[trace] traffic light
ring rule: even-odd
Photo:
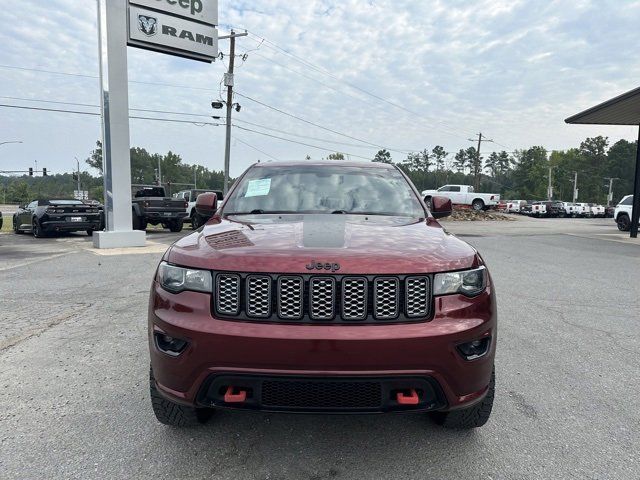
[[[33,176],[33,168],[31,167],[29,167],[29,176]]]
[[[42,171],[43,175],[43,176],[47,176],[47,169],[45,168],[44,167]]]

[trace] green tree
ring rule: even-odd
[[[467,153],[464,149],[461,149],[455,154],[454,167],[458,173],[464,173],[465,169],[469,166],[469,159]]]
[[[500,166],[499,167],[500,162],[498,153],[492,152],[487,159],[485,163],[485,168],[488,170],[492,177],[496,177],[498,175]]]
[[[390,152],[385,149],[382,149],[377,152],[373,160],[373,162],[375,162],[391,164],[393,163],[392,158]]]
[[[21,180],[12,182],[7,189],[7,201],[14,203],[26,203],[33,199],[32,196],[33,195],[31,190],[26,182]]]
[[[97,170],[102,174],[103,169],[102,154],[102,146],[101,141],[96,141],[96,149],[93,150],[90,155],[85,161],[88,165]]]
[[[614,178],[618,179],[613,182],[613,201],[618,202],[623,196],[633,193],[633,183],[636,155],[637,142],[630,142],[626,140],[620,140],[609,148],[607,155],[607,159],[605,168],[603,172],[605,177]]]
[[[333,153],[329,154],[328,159],[331,160],[344,160],[345,158],[343,153],[337,152],[335,153]]]
[[[540,146],[536,146],[525,150],[516,151],[515,155],[517,163],[513,173],[513,178],[514,186],[522,197],[526,199],[541,199],[546,198],[547,185],[548,165],[547,152],[545,148]]]

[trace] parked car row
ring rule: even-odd
[[[84,231],[90,236],[96,231],[103,230],[105,226],[103,206],[99,202],[70,199],[39,199],[20,206],[13,216],[13,229],[16,234],[31,233],[37,238],[59,233]],[[172,197],[167,197],[163,187],[150,185],[133,185],[132,190],[132,229],[145,230],[148,225],[159,225],[173,232],[181,232],[185,221],[190,222],[193,229],[197,229],[210,218],[199,214],[194,209],[197,196],[203,193],[214,193],[221,201],[223,192],[206,190],[192,190],[180,192]],[[2,226],[2,216],[0,212],[0,229]]]
[[[603,218],[607,215],[607,211],[604,206],[590,203],[578,203],[555,201],[510,200],[505,202],[504,211],[508,213],[517,213],[537,217],[556,217],[565,218],[570,217],[574,218],[581,217],[591,218],[598,217]]]

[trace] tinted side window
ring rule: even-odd
[[[446,192],[451,191],[451,187],[449,186],[444,186],[440,188],[437,190],[440,192]]]
[[[450,186],[449,189],[449,191],[454,192],[460,192],[460,186]]]
[[[632,205],[633,200],[633,196],[630,196],[625,199],[622,200],[620,204],[623,205]]]

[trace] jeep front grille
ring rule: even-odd
[[[395,323],[424,321],[430,319],[432,300],[430,276],[413,276],[286,275],[231,273],[217,273],[215,277],[215,293],[213,299],[214,312],[218,317],[258,321],[301,323]]]

